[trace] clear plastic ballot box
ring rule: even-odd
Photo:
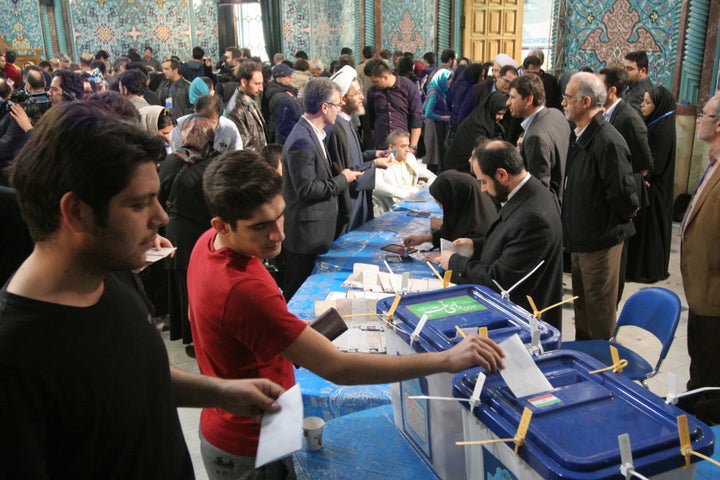
[[[515,334],[535,353],[557,349],[560,345],[560,332],[549,324],[537,320],[531,329],[531,314],[488,288],[475,285],[462,285],[444,289],[403,296],[393,315],[393,327],[386,329],[387,355],[405,355],[414,353],[446,351],[463,339],[456,326],[466,334],[477,333],[479,327],[487,327],[489,337],[498,343]],[[451,397],[453,374],[443,373],[391,385],[395,424],[415,448],[430,463],[441,478],[452,480],[466,478],[464,448],[455,446],[454,442],[463,439],[461,408],[458,402],[407,398],[416,395]],[[377,313],[386,314],[395,298],[388,297],[377,302]],[[427,315],[427,321],[417,335],[413,335],[423,315]]]
[[[538,479],[555,480],[595,480],[624,478],[620,474],[621,460],[618,435],[629,434],[635,471],[649,478],[660,480],[682,480],[694,478],[697,465],[684,470],[685,460],[680,451],[677,417],[684,412],[620,374],[609,371],[593,374],[589,372],[606,366],[584,353],[566,350],[556,350],[533,358],[554,389],[517,399],[498,373],[487,375],[480,398],[480,404],[471,410],[468,402],[459,402],[461,406],[465,441],[476,441],[514,437],[525,406],[533,413],[524,443],[515,455],[513,442],[465,446],[465,451],[467,478],[479,479],[528,480]],[[688,415],[692,449],[705,455],[712,455],[715,436],[709,426]],[[474,368],[458,374],[453,379],[453,395],[457,398],[469,398],[472,394],[480,368]],[[692,456],[692,462],[698,462],[699,458]]]

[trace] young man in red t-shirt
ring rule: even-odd
[[[456,372],[479,364],[490,371],[503,367],[501,349],[492,341],[472,334],[451,350],[439,353],[428,353],[396,357],[341,352],[326,338],[289,312],[281,292],[260,261],[280,254],[283,235],[285,201],[282,196],[282,177],[257,154],[249,151],[230,151],[217,158],[206,170],[203,184],[207,206],[212,216],[212,228],[200,237],[191,256],[188,272],[188,285],[190,318],[198,364],[203,374],[225,378],[266,377],[289,389],[295,383],[292,363],[300,365],[335,383],[342,384],[368,384],[393,382],[446,371]],[[259,434],[259,426],[219,409],[204,409],[201,418],[201,449],[209,478],[255,478],[256,473],[265,478],[284,478],[293,472],[292,457],[267,465],[261,473],[253,470]]]

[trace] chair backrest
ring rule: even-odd
[[[679,321],[681,310],[681,301],[675,293],[667,289],[659,287],[649,287],[638,291],[629,297],[625,304],[617,321],[616,329],[613,338],[615,338],[620,327],[630,325],[641,328],[651,333],[658,338],[662,345],[658,366],[665,357],[672,343]]]

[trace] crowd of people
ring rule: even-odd
[[[577,340],[610,338],[625,281],[653,283],[667,278],[671,242],[675,143],[675,101],[671,92],[651,82],[646,52],[627,52],[623,65],[554,76],[542,70],[544,53],[533,49],[520,65],[506,53],[479,64],[448,50],[421,56],[364,47],[358,65],[347,48],[325,69],[323,62],[297,51],[294,63],[278,52],[266,65],[244,48],[228,47],[216,64],[197,46],[187,62],[175,57],[159,62],[150,47],[110,62],[107,52],[83,53],[75,65],[66,56],[18,69],[13,51],[0,59],[0,196],[5,223],[0,320],[0,381],[3,385],[3,424],[15,426],[0,436],[0,450],[16,452],[17,468],[34,458],[38,468],[61,476],[94,458],[94,469],[118,468],[125,478],[152,465],[158,479],[192,477],[173,407],[180,404],[204,407],[200,427],[203,458],[210,478],[252,478],[259,428],[247,414],[276,409],[274,398],[294,384],[293,362],[339,384],[380,383],[481,365],[490,370],[502,367],[502,351],[491,341],[472,335],[447,353],[395,358],[344,354],[287,310],[287,304],[335,239],[392,208],[394,203],[426,187],[443,209],[443,218],[428,222],[428,234],[405,237],[404,245],[437,249],[442,239],[453,243],[457,252],[432,252],[426,257],[452,273],[452,282],[507,288],[534,272],[511,293],[511,300],[530,310],[527,295],[544,307],[563,300],[562,269],[571,273]],[[720,149],[720,96],[715,95],[698,118],[699,138],[711,145],[710,165],[682,222],[682,270],[690,312],[691,388],[720,384],[707,351],[717,345],[713,238],[717,238],[717,209],[701,207],[720,201],[714,154]],[[143,323],[168,330],[198,362],[202,376],[162,368],[162,346]],[[682,405],[708,422],[720,422],[720,400],[709,394]],[[177,248],[173,257],[147,267],[143,252],[160,244]],[[291,458],[263,467],[269,479],[293,474]],[[544,319],[562,330],[562,309],[553,309]],[[137,425],[144,412],[163,426]],[[65,441],[70,428],[79,433],[74,442]],[[135,394],[131,407],[116,403]],[[46,446],[60,438],[67,448]],[[109,432],[125,436],[120,446]],[[155,452],[136,459],[132,451]]]

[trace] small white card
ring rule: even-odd
[[[158,250],[151,248],[145,252],[145,261],[149,263],[153,263],[166,257],[170,255],[176,251],[176,247],[165,247]]]
[[[255,465],[258,468],[271,462],[287,456],[302,448],[302,435],[303,405],[301,391],[298,383],[280,396],[277,401],[282,409],[276,413],[265,413],[262,420]]]
[[[553,389],[553,387],[540,370],[535,363],[517,334],[498,344],[505,354],[503,361],[505,368],[499,372],[512,392],[517,398],[548,391]]]

